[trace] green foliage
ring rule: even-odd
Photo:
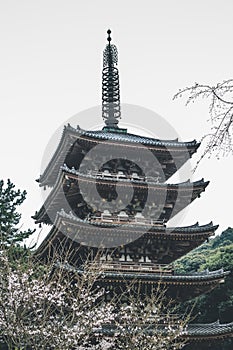
[[[15,190],[15,186],[8,178],[6,186],[4,186],[4,182],[2,179],[0,182],[0,241],[1,247],[5,247],[4,248],[19,244],[25,239],[29,237],[34,231],[30,230],[25,231],[21,231],[17,226],[20,222],[21,216],[17,211],[19,206],[23,203],[26,197],[26,191]]]
[[[226,270],[233,271],[233,228],[228,228],[219,236],[218,236],[194,250],[176,262],[176,269],[180,272],[202,271],[206,269],[213,270],[223,268]]]
[[[215,289],[206,294],[201,296],[196,299],[196,304],[194,308],[194,313],[196,317],[194,322],[206,323],[207,322],[213,322],[219,319],[221,323],[233,322],[233,239],[233,228],[227,228],[221,235],[209,240],[209,241],[177,261],[175,266],[177,270],[181,272],[202,271],[208,269],[211,271],[223,268],[226,271],[230,271],[230,274],[226,277],[225,282]],[[230,339],[221,344],[217,343],[215,348],[213,343],[210,349],[218,349],[225,350],[232,349],[233,341]],[[200,350],[207,348],[204,345],[199,347]],[[182,306],[185,308],[189,302]]]

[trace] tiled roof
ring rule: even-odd
[[[164,275],[161,273],[146,273],[148,272],[143,273],[135,271],[133,272],[127,272],[109,271],[105,270],[101,272],[102,278],[116,278],[120,280],[135,279],[155,281],[168,282],[191,282],[208,281],[221,279],[230,273],[230,271],[225,271],[222,269],[218,269],[220,270],[210,271],[206,270],[202,272],[198,273],[198,272],[186,274],[178,275],[177,274],[171,275]],[[84,269],[80,267],[74,267],[68,263],[61,263],[57,262],[57,266],[62,266],[66,269],[70,271],[74,271],[81,274],[84,272]]]
[[[202,338],[210,336],[214,337],[215,336],[224,335],[222,336],[229,334],[233,335],[233,322],[224,324],[219,323],[219,320],[215,322],[206,324],[189,324],[187,328],[186,334],[191,337],[202,337]]]
[[[202,273],[197,273],[177,275],[178,274],[170,275],[166,275],[155,273],[148,273],[132,272],[134,273],[126,272],[103,271],[103,277],[108,278],[112,278],[122,280],[134,280],[136,279],[149,281],[174,282],[180,283],[187,282],[205,282],[217,280],[223,278],[228,275],[231,271],[223,271],[223,269]]]
[[[120,141],[125,142],[130,142],[139,143],[147,145],[163,146],[167,147],[168,146],[176,147],[185,146],[185,147],[192,146],[197,146],[197,142],[198,141],[194,140],[190,142],[179,142],[178,139],[168,140],[162,140],[143,136],[127,133],[111,132],[102,130],[94,131],[86,131],[81,129],[75,129],[70,126],[68,127],[73,129],[74,130],[72,131],[77,130],[77,133],[82,133],[82,134],[90,137],[99,139],[104,140]]]
[[[218,322],[220,321],[217,321],[212,323],[198,324],[188,324],[186,328],[182,333],[180,337],[185,339],[189,339],[194,341],[203,340],[215,339],[228,337],[232,337],[233,335],[233,322],[229,323],[224,323],[222,324]],[[116,326],[112,325],[104,325],[103,327],[99,329],[99,333],[103,333],[112,336],[116,330]],[[148,333],[150,334],[151,328],[149,328],[151,327],[147,328]],[[164,327],[163,325],[160,330],[163,331]],[[152,322],[152,326],[153,328],[153,324]]]

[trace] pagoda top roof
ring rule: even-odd
[[[109,129],[105,128],[101,130],[86,130],[82,129],[78,126],[75,128],[69,124],[63,127],[65,132],[70,132],[79,136],[86,136],[91,139],[105,140],[121,142],[134,143],[140,143],[144,145],[152,146],[169,147],[194,147],[198,148],[201,144],[195,140],[184,142],[178,141],[178,138],[172,139],[166,139],[164,140],[145,136],[141,136],[136,134],[128,133],[126,129],[115,128]]]
[[[83,130],[78,127],[77,129],[68,126],[69,129],[73,129],[77,134],[81,134],[88,137],[101,140],[108,140],[120,142],[135,143],[140,143],[144,145],[152,146],[171,147],[190,147],[199,146],[199,143],[195,140],[187,142],[178,142],[178,138],[169,140],[162,140],[145,136],[138,135],[129,133],[124,129],[117,129],[91,131]]]
[[[196,140],[185,142],[179,142],[178,139],[168,140],[161,140],[149,137],[141,136],[129,133],[124,129],[117,128],[113,129],[108,129],[93,131],[83,130],[78,126],[75,128],[69,124],[64,126],[63,132],[59,144],[47,166],[40,177],[37,181],[44,185],[48,184],[51,185],[56,177],[56,175],[52,175],[52,172],[57,173],[59,167],[64,164],[72,146],[77,142],[83,144],[106,142],[107,141],[111,143],[117,143],[122,146],[127,145],[129,148],[129,145],[140,147],[140,143],[144,147],[155,150],[167,152],[172,151],[185,151],[187,148],[187,155],[184,154],[185,159],[192,156],[200,145]]]

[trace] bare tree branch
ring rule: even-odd
[[[209,105],[210,120],[212,125],[210,133],[203,136],[203,140],[206,139],[207,143],[203,152],[197,164],[197,166],[205,156],[214,154],[218,157],[222,155],[227,155],[233,152],[233,79],[229,79],[213,86],[196,83],[192,86],[181,89],[174,95],[173,100],[182,97],[186,94],[188,95],[186,102],[187,105],[201,97],[210,100]]]
[[[83,263],[82,272],[66,263],[57,261],[58,255],[52,261],[44,265],[33,257],[29,256],[27,261],[23,260],[13,265],[5,253],[1,250],[0,259],[0,335],[8,345],[9,350],[17,349],[68,350],[115,350],[119,349],[142,350],[156,350],[179,349],[186,343],[183,337],[189,317],[175,318],[176,309],[172,303],[165,298],[165,292],[160,285],[154,289],[152,294],[142,299],[140,287],[136,281],[126,285],[127,292],[120,295],[113,295],[110,300],[106,300],[107,290],[99,286],[99,281],[102,277],[103,271],[100,261],[94,261],[89,259]]]

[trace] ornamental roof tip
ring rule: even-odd
[[[182,185],[180,186],[189,184],[198,185],[203,185],[207,186],[208,185],[210,181],[205,181],[203,177],[202,179],[194,181],[195,182],[191,182],[190,179],[187,180],[176,185]]]
[[[218,225],[213,225],[213,222],[212,221],[206,224],[200,225],[199,222],[196,222],[195,224],[187,226],[183,226],[182,229],[185,228],[183,229],[192,228],[190,229],[194,228],[192,229],[201,228],[205,228],[210,227],[210,228],[214,227],[218,227]],[[169,228],[168,226],[167,228]]]
[[[204,231],[210,229],[213,231],[217,230],[219,226],[220,225],[213,225],[213,224],[212,220],[210,223],[202,225],[195,225],[180,227],[176,227],[175,226],[174,231],[176,230],[187,231],[185,230],[190,231],[195,230],[197,231],[201,230],[199,231]],[[169,229],[169,227],[166,228]]]
[[[78,125],[77,124],[76,128],[70,125],[72,124],[68,123],[67,125],[64,125],[64,129],[68,129],[73,131],[80,130],[81,130],[80,126]]]
[[[119,118],[121,119],[120,91],[119,77],[119,73],[116,67],[118,63],[118,51],[116,46],[111,43],[111,31],[110,29],[107,31],[108,35],[108,43],[105,48],[103,54],[103,59],[102,82],[102,117],[104,121],[106,126],[114,129],[118,129]]]

